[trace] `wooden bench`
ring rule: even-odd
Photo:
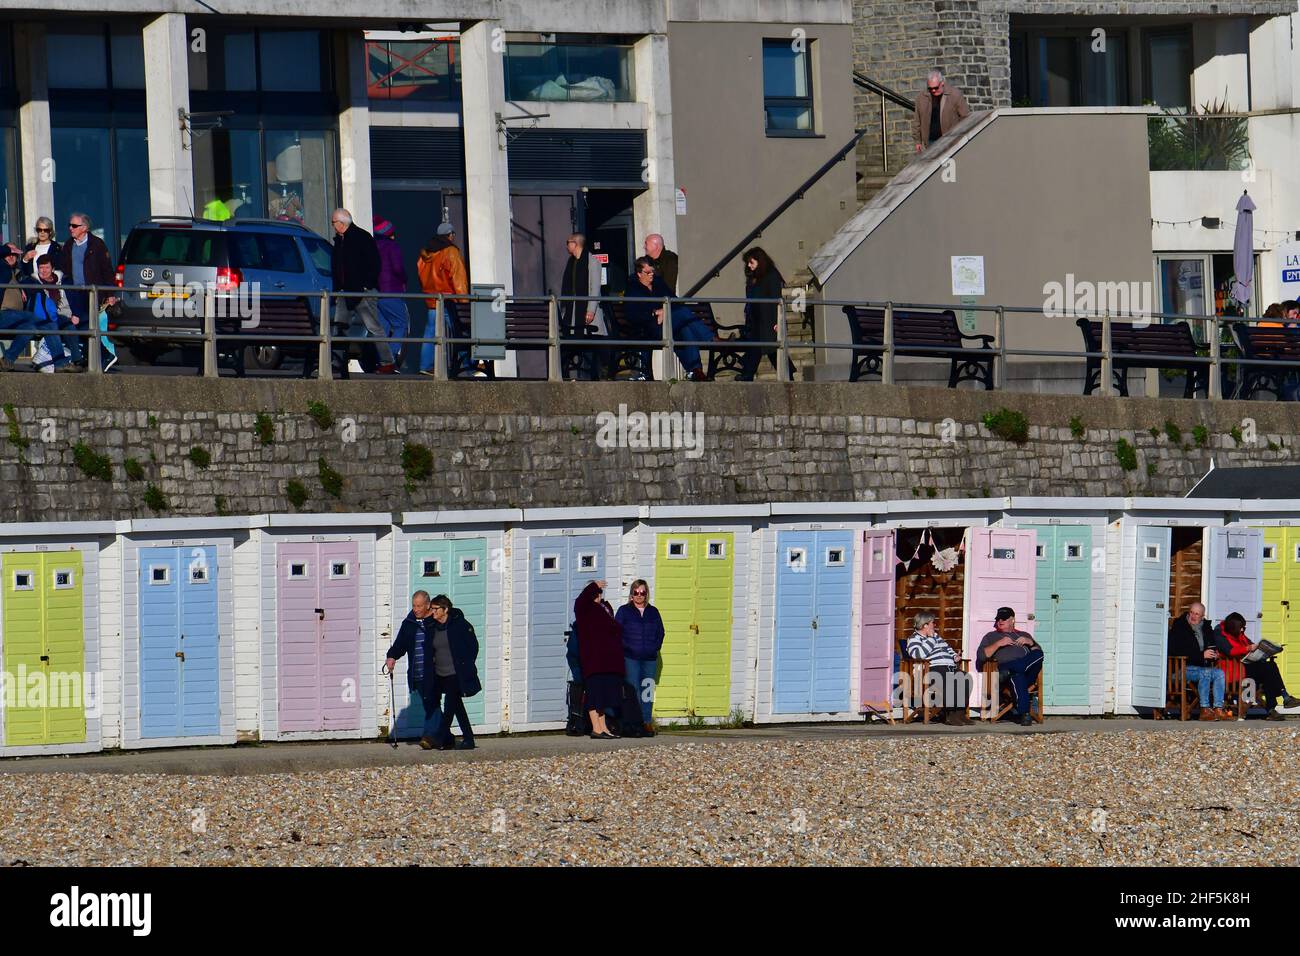
[[[899,673],[907,678],[902,688],[902,715],[903,723],[913,722],[919,717],[924,724],[928,724],[936,711],[943,710],[942,706],[935,707],[931,705],[925,693],[930,666],[928,660],[918,660],[910,658],[906,650],[907,639],[899,638],[897,642],[899,661]],[[958,671],[964,678],[968,671],[968,661],[958,657]],[[916,706],[918,699],[921,705]]]
[[[1252,325],[1244,322],[1232,323],[1232,332],[1244,358],[1269,362],[1300,362],[1300,328]],[[1289,376],[1300,375],[1300,364],[1290,367],[1279,365],[1242,365],[1239,377],[1240,383],[1233,397],[1245,400],[1253,399],[1259,392],[1267,392],[1281,400],[1283,383]]]
[[[1163,715],[1157,710],[1152,713],[1156,719],[1177,717],[1181,721],[1200,718],[1199,691],[1194,681],[1189,681],[1187,675],[1187,657],[1170,656],[1167,663],[1166,702]],[[1220,660],[1217,667],[1225,673],[1225,687],[1224,700],[1225,706],[1232,700],[1239,720],[1244,718],[1247,707],[1242,685],[1244,670],[1239,661],[1228,661]],[[1235,667],[1228,666],[1235,663]]]
[[[255,325],[245,327],[246,320],[236,317],[217,317],[214,322],[218,335],[258,336],[260,338],[218,339],[218,356],[233,366],[237,377],[245,377],[245,355],[248,348],[275,346],[285,355],[300,357],[303,363],[303,378],[309,378],[318,365],[319,347],[316,343],[279,340],[277,336],[319,335],[318,318],[305,298],[291,298],[268,296],[258,302]],[[333,354],[336,360],[336,374],[348,379],[348,351],[351,344],[365,341],[347,337],[348,328],[336,324],[333,329]]]
[[[546,358],[549,346],[549,303],[545,301],[511,301],[506,304],[505,323],[505,335],[511,342],[509,348],[522,352],[540,352]],[[562,363],[561,374],[576,375],[581,366],[583,354],[570,345],[563,345],[562,350]],[[469,331],[462,321],[456,337],[469,337]],[[536,340],[536,344],[516,344],[516,340]],[[540,378],[546,378],[545,364]],[[463,346],[467,351],[470,346]]]
[[[965,381],[980,382],[986,390],[993,390],[993,376],[996,353],[992,348],[993,336],[981,334],[968,335],[960,331],[954,311],[932,312],[894,310],[894,354],[898,356],[940,358],[950,361],[949,389]],[[865,375],[881,375],[884,349],[884,309],[845,306],[841,309],[846,315],[854,348],[849,380],[858,381]],[[970,347],[967,342],[980,342],[979,347]]]
[[[994,723],[1015,708],[1014,690],[1010,680],[1002,680],[998,674],[998,666],[994,660],[986,660],[981,673],[983,680],[981,718]],[[1043,720],[1043,671],[1041,668],[1027,689],[1031,697],[1031,706],[1030,713],[1034,722],[1041,724]],[[1000,698],[995,703],[992,699],[992,688],[996,682]]]
[[[1208,391],[1209,369],[1207,364],[1198,360],[1198,346],[1186,321],[1168,324],[1120,322],[1111,321],[1112,366],[1114,385],[1119,395],[1128,397],[1127,372],[1131,369],[1182,369],[1186,374],[1184,398],[1193,398],[1197,390]],[[1079,318],[1076,323],[1080,328],[1086,352],[1101,352],[1103,343],[1102,321]],[[1090,394],[1100,386],[1101,357],[1088,356],[1084,394]]]
[[[690,307],[696,319],[702,322],[714,333],[715,343],[694,343],[702,352],[707,351],[709,355],[706,371],[708,380],[713,381],[719,372],[731,372],[738,375],[742,372],[744,356],[747,350],[728,346],[727,342],[743,340],[744,322],[737,324],[725,324],[718,321],[713,312],[711,304],[707,302],[690,301],[685,304]]]

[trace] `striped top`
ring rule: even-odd
[[[956,657],[950,645],[938,635],[927,636],[916,631],[906,643],[906,650],[910,658],[917,660],[926,660],[933,666],[941,666],[956,667]]]

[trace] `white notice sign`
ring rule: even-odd
[[[951,263],[952,295],[956,297],[967,296],[985,296],[985,273],[983,256],[952,256]]]
[[[675,192],[676,215],[683,216],[687,214],[687,196],[685,188],[678,186]]]

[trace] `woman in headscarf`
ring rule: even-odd
[[[593,739],[615,739],[618,735],[612,732],[606,722],[606,709],[620,709],[622,702],[622,687],[624,680],[624,656],[620,625],[615,621],[611,606],[603,600],[604,580],[590,582],[575,602],[575,617],[579,636],[579,652]]]

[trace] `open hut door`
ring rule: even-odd
[[[892,713],[891,696],[894,654],[893,647],[895,558],[894,531],[869,530],[864,532],[862,567],[860,689],[859,697],[863,710]]]
[[[1166,607],[1170,625],[1176,617],[1185,612],[1191,604],[1203,601],[1202,581],[1205,529],[1198,527],[1176,527],[1171,529],[1171,538],[1169,546],[1169,600]]]
[[[1244,528],[1217,528],[1209,531],[1209,557],[1205,563],[1209,573],[1205,589],[1207,596],[1207,613],[1216,626],[1228,613],[1239,612],[1246,620],[1246,636],[1253,642],[1260,639],[1260,620],[1262,608],[1262,576],[1261,563],[1263,544],[1263,533],[1260,529]]]
[[[1131,706],[1160,708],[1164,706],[1167,658],[1168,601],[1170,592],[1171,562],[1170,553],[1172,541],[1171,528],[1140,524],[1136,529],[1136,549],[1133,579],[1134,595],[1134,611],[1132,637]]]
[[[976,528],[969,531],[967,553],[968,569],[966,579],[968,583],[966,639],[963,644],[963,657],[970,661],[971,672],[976,673],[975,659],[978,646],[983,636],[992,629],[997,608],[1005,606],[1015,609],[1017,628],[1033,635],[1035,630],[1036,532],[1031,529]],[[982,681],[974,680],[971,707],[981,707]]]

